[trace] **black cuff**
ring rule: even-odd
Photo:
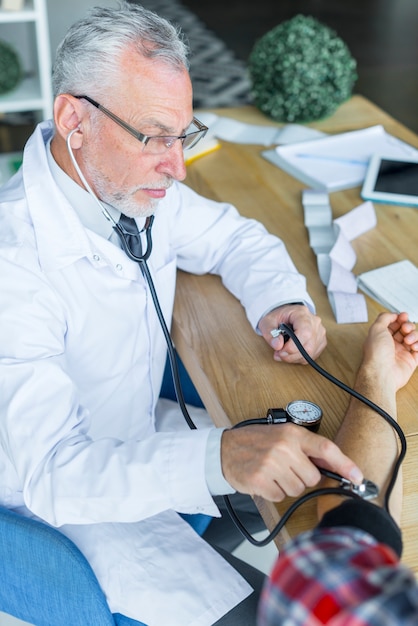
[[[319,528],[346,526],[358,528],[367,532],[374,537],[377,541],[385,544],[393,549],[400,559],[403,547],[401,530],[390,515],[386,510],[365,500],[357,499],[344,500],[345,501],[337,507],[327,512],[318,525]]]

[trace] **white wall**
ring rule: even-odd
[[[63,38],[67,30],[71,24],[83,16],[89,8],[96,6],[113,7],[117,6],[117,0],[46,0],[49,26],[51,58],[54,60],[57,46]]]

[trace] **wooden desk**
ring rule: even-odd
[[[173,336],[179,352],[214,422],[221,426],[247,418],[264,416],[269,406],[283,406],[292,399],[303,398],[319,403],[325,411],[320,433],[333,438],[349,401],[348,395],[324,379],[309,366],[281,364],[273,361],[271,350],[262,338],[253,332],[239,303],[223,287],[219,279],[213,276],[196,276],[179,272],[173,327]],[[315,255],[309,246],[307,230],[304,225],[300,191],[306,186],[260,157],[261,146],[239,145],[224,142],[221,149],[198,160],[188,166],[187,184],[208,197],[233,203],[243,215],[257,218],[273,233],[281,237],[300,272],[307,277],[309,291],[315,302],[328,334],[328,347],[318,360],[320,365],[352,387],[361,356],[362,346],[369,324],[337,324],[329,304],[325,288],[319,278]],[[352,242],[358,259],[353,271],[357,273],[406,258],[418,266],[418,209],[375,204],[377,227]],[[404,466],[405,480],[405,497],[403,523],[405,545],[404,560],[418,573],[418,375],[398,394],[399,420],[407,435],[409,447]],[[417,147],[418,137],[388,115],[360,96],[354,96],[329,119],[310,125],[330,133],[343,132],[382,123],[387,131]],[[360,188],[329,194],[334,218],[342,215],[360,204]],[[312,526],[315,519],[315,500],[303,506],[289,521],[286,528],[290,535]],[[273,122],[251,107],[231,109],[219,109],[216,113],[250,123],[269,124]],[[268,525],[272,527],[290,502],[286,501],[278,505],[257,501]],[[369,323],[383,308],[368,298]],[[278,543],[288,536],[285,531]]]

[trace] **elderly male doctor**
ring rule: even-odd
[[[356,466],[329,441],[291,425],[222,431],[209,426],[193,431],[180,427],[174,431],[159,431],[159,396],[167,349],[148,286],[137,263],[128,258],[107,212],[116,223],[122,214],[134,218],[140,231],[148,215],[155,215],[152,235],[154,244],[148,264],[167,324],[171,321],[177,267],[193,273],[218,273],[229,290],[243,303],[250,323],[265,336],[276,359],[298,363],[299,354],[291,341],[284,348],[282,337],[271,340],[270,331],[282,322],[289,322],[314,358],[325,347],[325,333],[304,285],[282,242],[267,233],[259,223],[242,218],[233,206],[204,199],[179,182],[186,177],[183,150],[184,134],[200,132],[198,123],[192,126],[192,91],[183,42],[169,24],[138,6],[122,3],[119,9],[97,9],[71,28],[58,52],[54,70],[54,122],[41,122],[26,145],[22,168],[0,192],[0,504],[58,527],[77,543],[90,562],[113,610],[152,626],[207,626],[224,620],[252,589],[177,513],[219,514],[211,496],[239,491],[278,500],[317,483],[321,475],[311,459],[355,480],[361,479]]]

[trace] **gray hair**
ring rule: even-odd
[[[98,97],[114,85],[120,73],[119,59],[127,48],[132,47],[143,57],[151,59],[159,59],[175,69],[189,69],[188,53],[189,49],[180,30],[165,19],[139,5],[122,0],[117,8],[94,7],[81,19],[71,26],[57,50],[52,76],[54,97],[63,92],[75,95],[91,94]]]

